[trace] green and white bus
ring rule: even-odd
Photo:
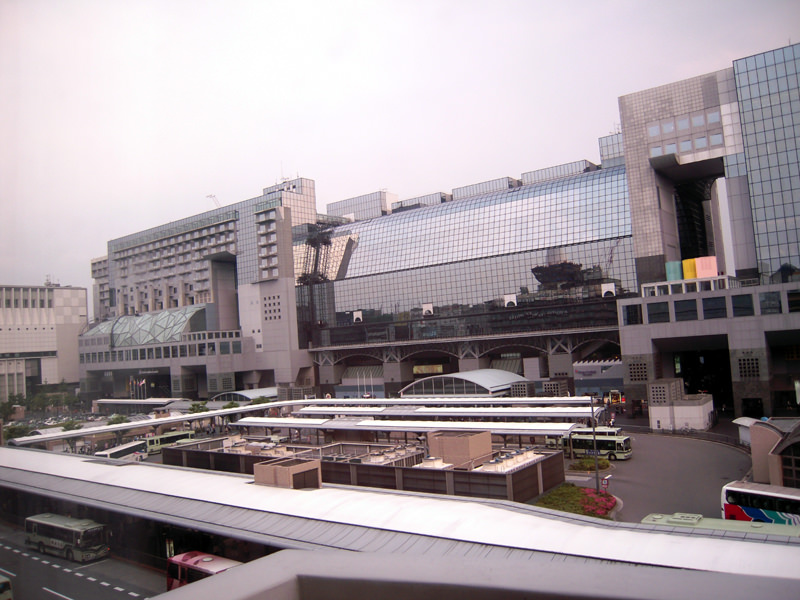
[[[186,441],[194,439],[195,434],[193,430],[179,430],[166,432],[162,434],[149,436],[142,438],[147,444],[146,451],[148,455],[156,454],[160,453],[163,447],[173,445],[182,441]]]
[[[59,555],[71,561],[85,562],[101,558],[109,554],[110,549],[106,542],[106,532],[105,525],[86,519],[75,518],[49,513],[44,513],[28,517],[25,521],[25,544],[36,549],[42,554],[50,553]]]
[[[567,437],[563,438],[563,444],[570,447],[563,447],[564,453],[571,453],[572,457],[577,458],[590,457],[596,455],[601,458],[606,458],[611,461],[631,459],[632,449],[630,437],[625,435],[607,436],[594,435],[590,434],[572,434]]]

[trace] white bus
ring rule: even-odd
[[[158,435],[147,436],[143,438],[147,445],[147,455],[160,453],[163,447],[176,444],[182,441],[194,439],[195,434],[193,430],[168,431]]]
[[[147,442],[144,440],[138,440],[97,452],[93,455],[100,457],[139,461],[144,460],[147,456]]]
[[[631,459],[632,449],[630,437],[623,435],[594,435],[590,434],[572,434],[562,440],[563,451],[575,458],[590,457],[596,455],[601,458],[606,458],[611,461]]]
[[[42,554],[50,553],[59,555],[70,561],[84,562],[100,558],[109,554],[110,549],[106,542],[106,534],[105,525],[86,519],[81,519],[49,513],[44,513],[28,517],[25,521],[25,542],[29,547],[36,548]]]
[[[721,500],[722,518],[730,520],[752,521],[800,526],[800,489],[743,481],[734,481],[723,486],[721,493]]]

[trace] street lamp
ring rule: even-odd
[[[596,418],[594,408],[594,396],[591,396],[591,413],[592,427],[593,449],[595,472],[596,491],[599,495],[600,488],[599,471],[599,465],[596,434]]]

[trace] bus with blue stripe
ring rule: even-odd
[[[722,517],[726,519],[792,525],[800,526],[800,489],[743,481],[734,481],[723,486],[721,495]]]

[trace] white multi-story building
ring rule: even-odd
[[[87,328],[87,290],[83,288],[54,286],[5,286],[0,286],[0,402],[5,402],[13,395],[31,395],[40,385],[71,384],[76,387],[80,378],[78,343],[78,335]]]

